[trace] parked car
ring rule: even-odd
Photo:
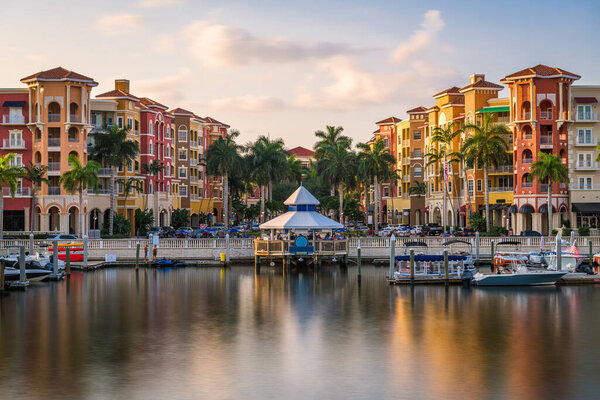
[[[77,240],[79,239],[78,236],[71,234],[55,234],[50,236],[49,236],[47,240],[51,241],[56,240]]]
[[[187,227],[185,227],[178,229],[175,233],[175,237],[178,238],[185,238],[190,237],[193,231],[191,228]]]
[[[164,238],[174,238],[175,236],[175,230],[172,228],[168,226],[166,227],[162,227],[159,233],[159,237]]]
[[[151,227],[148,231],[147,233],[148,237],[153,236],[159,235],[160,237],[161,228],[159,227]]]
[[[526,231],[522,231],[520,236],[531,237],[538,237],[542,236],[541,233],[538,232],[533,230],[524,230]]]
[[[411,230],[411,234],[414,235],[421,235],[422,233],[422,225],[415,225]]]
[[[475,232],[473,229],[469,228],[464,228],[459,230],[458,230],[455,232],[454,233],[455,236],[464,237],[468,237],[475,236]]]
[[[430,236],[438,236],[442,234],[443,233],[443,229],[442,228],[439,224],[435,223],[428,223],[430,224],[425,224],[422,229],[422,231],[425,235]]]

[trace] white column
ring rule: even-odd
[[[559,120],[563,120],[564,119],[563,114],[563,82],[559,82]]]
[[[66,106],[67,118],[67,122],[69,123],[71,122],[70,109],[70,105],[71,101],[70,100],[70,86],[71,85],[67,84],[66,89],[67,90],[66,97]]]
[[[41,93],[41,88],[39,84],[38,83],[37,90],[37,122],[41,122],[41,96],[40,91]]]
[[[30,119],[26,122],[30,123],[32,120],[32,112],[31,95],[31,88],[28,88],[28,106],[29,114],[28,112],[29,118]]]

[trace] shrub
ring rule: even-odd
[[[580,236],[589,236],[590,234],[590,230],[589,226],[582,226],[578,228],[578,232]]]
[[[471,215],[469,222],[470,226],[474,231],[485,232],[486,230],[486,220],[482,215],[480,212],[476,212],[472,214]]]
[[[189,211],[186,209],[175,209],[174,211],[173,209],[171,223],[174,229],[176,230],[182,227],[188,226],[189,222]]]
[[[120,214],[115,213],[113,220],[113,236],[118,235],[128,235],[125,237],[130,237],[131,227],[131,221],[124,216]],[[109,226],[110,223],[109,218],[105,218],[101,235],[103,234],[108,236]]]
[[[562,233],[561,233],[563,237],[565,237],[570,236],[573,229],[569,227],[563,227],[562,229]]]

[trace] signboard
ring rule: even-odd
[[[153,235],[152,238],[152,245],[156,245],[158,248],[159,242],[159,236],[157,235]]]
[[[373,224],[373,217],[372,215],[368,215],[368,222],[366,222],[370,225]]]
[[[105,262],[116,262],[117,259],[116,254],[105,254]]]

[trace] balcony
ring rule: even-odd
[[[489,190],[491,192],[513,192],[514,190],[512,186],[499,186],[495,187],[489,187],[488,191]]]
[[[552,120],[552,110],[547,110],[545,111],[540,111],[540,120]]]
[[[29,187],[18,187],[15,193],[14,197],[30,197],[31,195],[31,188]],[[12,197],[10,191],[11,190],[7,187],[3,187],[5,188],[2,188],[4,197]]]
[[[9,115],[4,115],[2,121],[3,124],[24,124],[25,122],[25,118],[23,115],[19,116]]]
[[[100,168],[98,171],[97,175],[100,177],[110,177],[111,175],[111,168]]]
[[[110,195],[110,193],[111,193],[109,189],[102,189],[98,188],[96,189],[88,189],[88,194],[93,195]]]
[[[552,145],[552,136],[548,135],[542,135],[544,136],[540,136],[540,144],[543,145]]]
[[[20,139],[15,140],[11,139],[4,139],[3,142],[3,148],[6,149],[25,149],[25,144],[24,140]]]
[[[598,168],[598,162],[594,162],[589,161],[585,162],[577,162],[576,165],[576,170],[597,170]]]
[[[576,122],[598,122],[598,116],[597,112],[589,113],[590,112],[586,112],[584,113],[578,113],[576,116]]]
[[[533,182],[522,182],[521,187],[524,188],[532,188],[533,186]]]
[[[543,193],[548,193],[548,189],[549,185],[547,184],[541,184],[540,187],[540,192]]]
[[[528,121],[531,120],[531,112],[529,111],[525,112],[523,112],[522,115],[522,120]]]
[[[78,137],[73,137],[69,136],[68,138],[68,142],[72,143],[76,143],[80,141],[79,140]]]
[[[573,184],[569,186],[570,191],[571,190],[600,190],[600,184],[591,184],[585,185]]]
[[[75,123],[76,123],[80,122],[79,117],[79,115],[75,114],[70,114],[70,122]]]
[[[48,122],[60,122],[60,113],[49,113],[48,116]]]
[[[598,142],[598,138],[597,137],[587,138],[590,140],[586,140],[584,137],[581,141],[579,137],[578,137],[575,143],[576,146],[597,146]]]
[[[48,147],[60,147],[60,142],[61,142],[60,138],[50,137],[48,139]]]
[[[48,172],[60,172],[61,167],[61,163],[59,162],[49,162],[48,165]]]
[[[522,164],[532,164],[533,160],[532,158],[523,158],[522,160]]]
[[[501,165],[503,166],[493,167],[488,170],[488,173],[492,174],[501,173],[513,173],[514,170],[512,165]]]
[[[49,186],[48,189],[48,195],[60,195],[61,193],[60,186]]]

